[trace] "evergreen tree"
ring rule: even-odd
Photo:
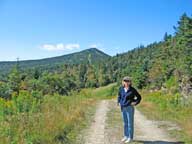
[[[19,64],[19,60],[17,60],[17,63],[13,68],[10,74],[9,75],[9,84],[11,89],[15,92],[16,92],[17,95],[19,95],[20,88],[21,82],[21,78]]]

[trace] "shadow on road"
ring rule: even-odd
[[[163,141],[134,141],[137,142],[145,144],[184,144],[184,142],[179,141],[175,142]]]

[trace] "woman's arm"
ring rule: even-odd
[[[134,97],[133,102],[135,102],[135,105],[139,104],[142,98],[141,98],[141,95],[139,94],[138,91],[134,88],[134,95],[136,96]],[[136,99],[135,99],[136,98]]]

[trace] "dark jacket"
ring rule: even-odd
[[[136,105],[140,103],[141,99],[141,96],[134,87],[130,86],[128,90],[127,91],[126,93],[123,86],[120,86],[119,89],[118,95],[117,102],[120,103],[121,107],[125,107],[131,105],[132,102],[136,102]]]

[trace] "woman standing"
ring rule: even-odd
[[[134,126],[134,106],[135,106],[140,103],[141,99],[141,96],[133,86],[132,88],[131,78],[127,76],[123,78],[122,83],[123,86],[120,86],[118,94],[117,102],[121,107],[121,111],[123,120],[124,128],[124,136],[122,140],[123,142],[128,143],[132,141],[133,140]]]

